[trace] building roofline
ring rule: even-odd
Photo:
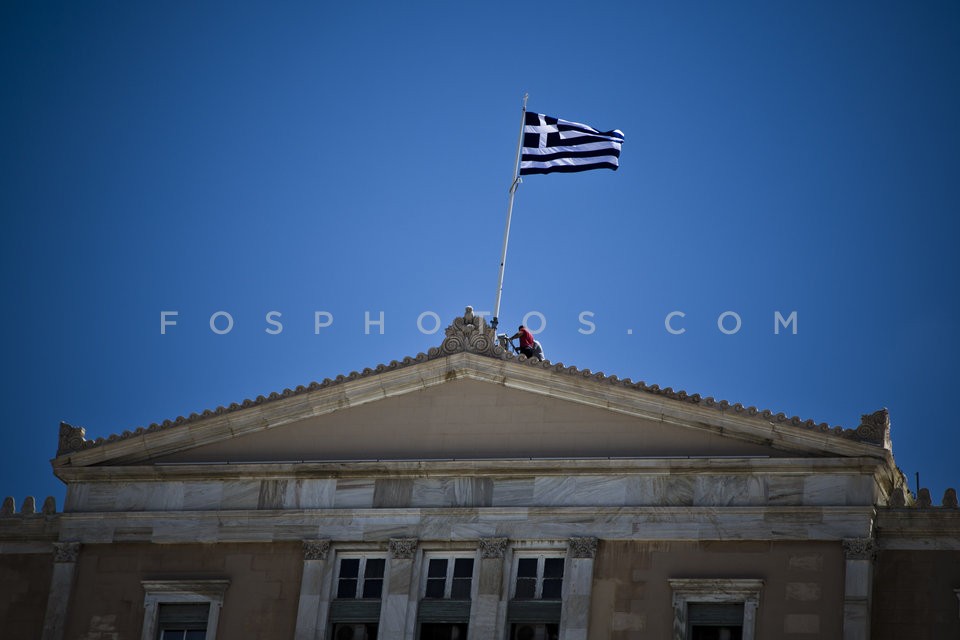
[[[565,365],[512,354],[497,343],[495,332],[481,316],[474,315],[472,308],[467,306],[464,316],[455,318],[452,324],[446,328],[444,342],[424,353],[342,375],[253,398],[176,418],[92,440],[85,439],[85,429],[61,421],[57,457],[52,461],[56,467],[68,463],[66,459],[71,454],[105,446],[256,407],[321,390],[335,388],[358,380],[372,378],[460,353],[469,353],[488,358],[513,362],[534,370],[538,369],[593,382],[599,385],[608,385],[656,396],[699,407],[708,408],[773,425],[783,425],[837,439],[875,446],[887,451],[891,451],[889,414],[886,409],[863,415],[859,427],[847,429],[768,410],[722,400],[644,382]]]

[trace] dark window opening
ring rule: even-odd
[[[448,561],[445,559],[430,559],[428,566],[428,571],[425,598],[444,598]]]
[[[743,603],[689,603],[687,607],[687,615],[690,631],[689,640],[741,640],[743,623],[744,608]]]
[[[385,558],[341,558],[339,565],[336,598],[341,599],[353,599],[357,598],[370,599],[380,599],[382,592],[385,564]]]
[[[378,624],[374,623],[339,623],[334,625],[333,636],[333,640],[375,640],[378,636]]]
[[[511,625],[510,640],[559,640],[559,624],[543,623],[521,623]]]
[[[158,640],[205,640],[210,603],[188,604],[174,604],[160,603],[158,610]]]
[[[541,599],[561,599],[564,565],[564,558],[546,558],[544,562],[544,566],[542,592]]]
[[[453,624],[445,623],[440,624],[421,624],[419,640],[466,640],[468,629],[468,623],[457,623]]]
[[[428,561],[424,599],[436,599],[469,600],[471,596],[471,588],[474,565],[474,558],[457,558],[453,559],[439,558],[433,558]]]
[[[530,557],[518,559],[514,595],[514,599],[521,600],[531,600],[535,599],[550,600],[560,600],[562,595],[564,567],[565,560],[561,557],[544,557]]]
[[[360,558],[346,558],[341,560],[340,565],[340,570],[337,593],[337,598],[355,598],[357,593],[357,587],[359,580],[359,576]]]
[[[538,558],[521,558],[518,562],[517,580],[516,584],[515,597],[518,599],[532,599],[536,597],[537,574],[538,564]]]
[[[367,598],[380,599],[382,592],[385,564],[385,559],[367,559],[365,568],[364,579],[364,584],[362,597]]]
[[[719,626],[693,625],[691,628],[691,640],[742,640],[742,626]]]

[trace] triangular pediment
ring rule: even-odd
[[[303,387],[92,442],[83,439],[83,430],[62,424],[56,468],[171,463],[270,462],[347,460],[412,460],[514,458],[725,457],[888,457],[889,425],[885,410],[867,417],[857,430],[845,430],[739,405],[637,383],[558,364],[515,357],[496,344],[494,332],[469,311],[448,327],[444,343],[426,354]]]
[[[764,445],[736,439],[711,430],[684,428],[651,418],[643,418],[486,382],[465,378],[326,415],[309,417],[289,424],[177,452],[153,461],[166,463],[363,460],[433,460],[442,459],[745,456],[789,455]]]

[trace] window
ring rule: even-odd
[[[507,620],[510,626],[510,640],[557,640],[559,636],[559,625],[561,617],[565,557],[550,552],[536,553],[527,553],[515,554],[513,568],[512,596],[507,609]]]
[[[329,637],[333,640],[375,640],[378,636],[378,626],[385,575],[386,561],[382,555],[371,555],[359,553],[338,554],[336,574],[334,585],[335,597],[330,606],[330,621],[332,633]]]
[[[674,615],[674,640],[754,640],[756,613],[763,581],[758,579],[669,579],[673,593]]]
[[[337,598],[344,599],[379,599],[382,594],[385,564],[385,558],[369,558],[365,556],[359,557],[345,557],[340,560],[337,582]]]
[[[690,631],[690,640],[742,640],[743,626],[743,603],[687,603],[687,619]]]
[[[524,623],[520,624],[512,624],[511,631],[510,640],[558,640],[559,636],[559,624],[529,623]]]
[[[468,623],[462,623],[453,624],[445,623],[430,623],[428,624],[421,624],[419,640],[466,640],[468,631]]]
[[[470,618],[475,552],[468,553],[425,553],[421,582],[422,599],[418,607],[418,640],[466,640]]]
[[[207,634],[207,623],[210,605],[209,603],[185,604],[174,604],[160,603],[158,611],[158,640],[206,640]]]
[[[426,582],[424,597],[430,599],[437,599],[441,598],[459,600],[467,600],[471,598],[471,587],[474,564],[474,557],[464,558],[428,558]]]
[[[334,625],[333,640],[373,640],[377,638],[378,632],[378,625],[371,623],[362,624],[350,623],[339,623]]]
[[[144,621],[141,636],[141,640],[205,640],[215,638],[219,614],[229,581],[224,579],[207,580],[146,580],[141,583],[145,591],[144,606]]]
[[[561,599],[564,568],[564,557],[550,557],[542,556],[520,557],[517,561],[516,579],[514,587],[514,598],[520,600],[557,600]]]

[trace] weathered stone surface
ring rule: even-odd
[[[820,614],[787,614],[784,618],[783,632],[790,634],[820,634]]]

